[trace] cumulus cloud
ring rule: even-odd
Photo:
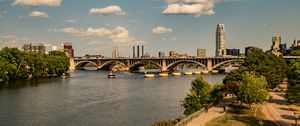
[[[172,29],[170,28],[165,27],[161,26],[158,26],[152,29],[152,33],[158,34],[162,34],[170,32],[172,32]]]
[[[134,37],[130,36],[129,32],[126,28],[121,26],[118,26],[112,29],[104,28],[92,28],[92,27],[85,29],[78,29],[70,27],[59,29],[49,29],[50,32],[61,32],[70,34],[76,36],[91,36],[102,37],[106,37],[110,38],[113,42],[120,43],[130,43],[134,41],[135,39]]]
[[[0,38],[0,47],[18,47],[20,48],[25,42],[30,40],[30,38],[28,37],[24,37],[12,35],[2,35]]]
[[[89,11],[90,14],[102,14],[106,15],[111,14],[121,15],[125,15],[126,13],[127,12],[123,11],[121,7],[116,5],[111,5],[113,6],[109,6],[102,8],[91,8]]]
[[[32,11],[29,15],[29,16],[34,17],[38,17],[49,18],[48,14],[46,12],[36,11]]]
[[[16,6],[14,5],[27,6],[60,6],[62,0],[15,0],[12,4],[12,5]]]
[[[198,17],[198,16],[205,15],[211,15],[215,14],[215,13],[214,9],[216,0],[166,0],[167,5],[164,9],[162,13],[165,14],[181,14],[194,15]]]
[[[65,22],[70,23],[77,23],[77,20],[71,19],[67,20],[65,20]]]

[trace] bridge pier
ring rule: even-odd
[[[168,71],[166,63],[166,60],[164,59],[163,58],[162,63],[161,67],[162,65],[161,71],[163,72],[167,72]]]
[[[211,59],[207,59],[207,66],[206,66],[208,71],[211,72],[213,67],[212,66],[212,60]]]
[[[69,65],[69,70],[75,70],[76,68],[75,67],[75,63],[73,58],[71,58],[69,59],[70,67]]]

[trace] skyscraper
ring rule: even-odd
[[[224,24],[217,24],[216,35],[216,54],[214,55],[218,56],[222,56],[226,55],[226,49],[225,44],[226,40],[225,33],[225,28]]]
[[[274,36],[276,37],[272,37],[272,43],[271,50],[272,54],[273,54],[277,56],[278,56],[282,53],[280,51],[281,37],[279,36]]]

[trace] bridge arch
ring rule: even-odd
[[[228,60],[217,64],[212,67],[212,69],[215,69],[225,64],[230,63],[237,63],[241,64],[245,61],[242,59],[235,59],[231,60]]]
[[[200,66],[204,69],[207,69],[206,65],[203,64],[199,62],[192,60],[178,60],[180,61],[176,61],[168,65],[167,68],[168,70],[172,69],[181,63],[192,63]]]
[[[102,69],[103,69],[108,67],[112,65],[116,65],[119,64],[125,67],[129,67],[127,65],[122,62],[115,60],[112,60],[108,61],[104,63],[100,66],[97,68]]]
[[[76,69],[84,67],[85,65],[89,63],[95,66],[95,67],[99,67],[98,66],[95,62],[89,61],[81,61],[77,63],[76,62],[75,69]]]
[[[156,66],[157,68],[162,69],[162,66],[160,64],[153,61],[147,60],[146,61],[142,60],[143,61],[138,61],[133,64],[130,66],[129,65],[129,69],[133,70],[134,69],[139,69],[137,68],[148,64],[152,64]]]

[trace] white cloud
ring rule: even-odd
[[[4,35],[0,37],[0,47],[17,47],[21,48],[25,42],[30,40],[30,38],[28,37],[23,37],[11,35]]]
[[[93,40],[89,42],[88,41],[88,45],[100,45],[104,43],[101,41],[97,41]]]
[[[158,34],[162,34],[170,32],[172,32],[172,29],[170,28],[165,27],[161,26],[158,26],[152,29],[152,33]]]
[[[163,11],[162,13],[165,14],[185,14],[198,16],[205,15],[211,15],[215,14],[215,13],[214,9],[216,0],[166,0],[167,6]]]
[[[113,6],[109,6],[102,8],[91,8],[89,11],[90,14],[102,14],[106,15],[111,14],[121,15],[125,15],[126,13],[127,12],[123,11],[121,7],[116,5],[111,5]]]
[[[70,23],[77,23],[77,20],[71,19],[67,20],[65,20],[65,22]]]
[[[129,31],[124,27],[119,26],[112,30],[113,33],[110,37],[113,41],[118,43],[133,42],[134,40],[134,38],[129,35]]]
[[[29,15],[29,16],[34,17],[38,17],[49,18],[48,14],[46,12],[36,11],[32,11]]]
[[[11,4],[13,5],[28,6],[60,6],[62,0],[16,0]]]
[[[120,43],[130,43],[134,42],[135,38],[131,36],[130,36],[129,32],[130,33],[126,28],[121,26],[118,26],[112,29],[104,28],[92,28],[92,27],[85,29],[78,29],[70,27],[65,28],[61,29],[50,29],[47,31],[54,32],[61,32],[70,34],[76,36],[91,36],[102,37],[106,37],[110,38],[113,42]]]

